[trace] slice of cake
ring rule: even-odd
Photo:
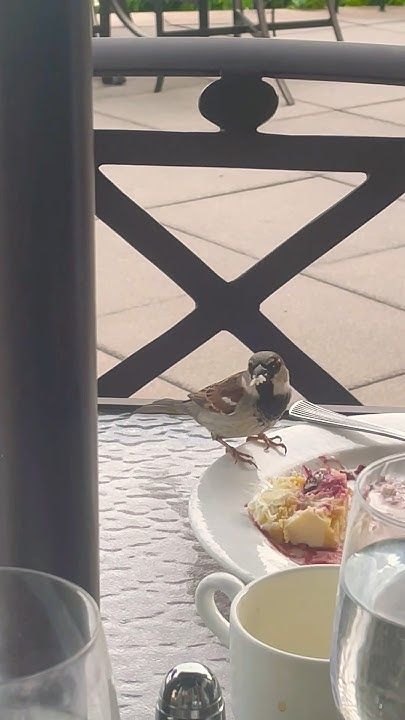
[[[248,503],[248,511],[255,524],[273,541],[277,544],[303,545],[312,548],[336,550],[341,544],[344,536],[351,492],[348,486],[349,472],[329,466],[312,471],[304,467],[301,474],[271,479],[269,487],[262,490]]]

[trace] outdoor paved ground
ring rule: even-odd
[[[403,197],[265,302],[262,309],[280,328],[367,403],[405,405],[405,201]],[[123,167],[104,168],[108,176],[226,279],[235,277],[301,226],[348,192],[362,178],[353,174],[333,173],[324,175],[292,172]],[[98,220],[96,235],[98,302],[98,367],[100,375],[187,314],[194,304],[180,289]],[[405,88],[292,81],[288,82],[297,103],[288,109],[281,100],[277,116],[264,126],[265,132],[403,136],[405,132]],[[162,94],[153,94],[154,79],[130,79],[123,87],[108,87],[94,80],[95,128],[134,128],[180,130],[215,129],[197,113],[197,100],[208,79],[167,78]],[[203,385],[245,366],[249,350],[224,332],[139,392],[140,397],[183,397],[186,391]],[[405,45],[405,8],[389,7],[384,14],[374,7],[341,9],[340,18],[345,40]],[[281,37],[333,40],[330,27],[279,33]],[[166,15],[173,26],[192,25],[196,18],[191,11]],[[144,32],[153,35],[153,15],[139,12],[135,19]],[[277,11],[280,17],[310,17],[309,11]],[[222,12],[212,13],[212,24],[229,22],[229,14]],[[114,35],[128,34],[118,26],[114,28]]]

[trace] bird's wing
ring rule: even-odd
[[[240,372],[217,383],[215,383],[197,392],[189,394],[189,398],[194,402],[203,408],[215,413],[227,415],[233,414],[239,402],[244,395],[247,383],[245,379],[245,372]]]

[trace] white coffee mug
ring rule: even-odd
[[[339,573],[339,565],[318,565],[314,566],[299,566],[263,577],[246,586],[235,577],[226,573],[215,573],[202,580],[196,591],[196,604],[199,615],[222,643],[230,647],[231,675],[231,703],[236,720],[334,720],[338,717],[332,697],[329,673],[329,653]],[[214,596],[217,591],[223,592],[232,602],[229,623],[218,610]]]

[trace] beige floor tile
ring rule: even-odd
[[[121,118],[102,114],[95,112],[93,119],[93,126],[95,130],[113,129],[126,130],[143,130],[148,129],[144,126],[141,126]]]
[[[341,7],[339,11],[339,16],[350,22],[359,22],[362,24],[369,23],[374,24],[385,23],[396,23],[405,19],[405,8],[400,6],[388,6],[387,4],[385,12],[381,12],[378,6],[361,6],[357,7],[353,6],[349,6]]]
[[[137,96],[153,94],[156,81],[156,77],[127,77],[125,84],[118,86],[114,86],[104,85],[100,78],[93,78],[93,102],[95,110],[97,110],[98,103],[106,99],[113,101],[133,98],[134,105],[142,101]],[[164,88],[162,92],[166,95],[171,92],[183,88],[191,88],[195,86],[200,88],[204,84],[200,78],[196,77],[170,77],[165,79]]]
[[[361,173],[339,172],[322,172],[322,176],[328,178],[332,179],[347,185],[355,187],[363,183],[366,179],[366,175]]]
[[[176,298],[182,294],[182,290],[151,263],[103,223],[96,221],[96,269],[97,291],[97,312],[99,316],[112,315],[119,313],[123,310],[152,303],[157,303],[168,298]]]
[[[262,257],[301,227],[351,191],[349,186],[322,178],[314,178],[291,184],[212,199],[198,201],[172,207],[165,207],[152,211],[158,219],[169,226],[205,238],[213,243],[218,243],[257,258]],[[318,262],[326,263],[386,248],[402,246],[405,242],[402,230],[404,210],[403,203],[395,202],[328,253]]]
[[[116,358],[98,349],[97,350],[97,373],[98,377],[102,375],[111,369],[120,362],[119,359]]]
[[[396,123],[400,125],[405,125],[405,99],[395,101],[364,106],[352,109],[351,112],[356,115],[365,116],[381,120],[385,120],[392,123]]]
[[[167,381],[160,376],[149,383],[140,390],[133,394],[131,397],[142,400],[156,400],[164,398],[170,398],[182,400],[187,398],[187,391],[183,390],[172,383]]]
[[[198,13],[193,10],[173,10],[171,11],[165,12],[165,17],[170,24],[187,25],[195,25],[198,19]],[[231,12],[228,10],[216,10],[210,12],[210,16],[214,20],[216,24],[229,24],[232,16]]]
[[[405,88],[403,87],[355,83],[348,83],[294,80],[289,82],[290,87],[294,97],[299,99],[304,102],[315,103],[327,107],[339,109],[356,105],[368,104],[405,98]]]
[[[125,357],[131,354],[162,334],[193,310],[194,305],[193,301],[185,295],[178,298],[169,299],[159,303],[154,303],[98,318],[97,327],[98,342],[104,347],[113,350]]]
[[[132,14],[138,25],[150,25],[154,23],[155,14],[151,11],[140,11]],[[115,14],[111,14],[111,22],[112,34],[114,34],[118,29],[122,28],[122,24],[119,18]]]
[[[352,113],[347,113],[343,111],[332,111],[315,115],[292,118],[287,119],[273,120],[272,132],[277,133],[279,132],[291,134],[306,135],[318,135],[375,136],[402,137],[403,132],[400,126],[388,122],[359,116]]]
[[[142,99],[137,102],[130,96],[119,96],[102,98],[98,99],[95,107],[98,113],[104,113],[156,129],[173,130],[215,131],[215,127],[198,112],[198,99],[204,87],[208,84],[209,80],[200,78],[198,83],[185,87],[178,88],[169,92],[163,91],[159,93],[146,93],[142,95]]]
[[[146,208],[191,200],[200,198],[225,194],[250,188],[261,187],[307,177],[305,173],[286,171],[258,170],[246,170],[223,168],[195,168],[134,166],[103,166],[103,172],[110,179],[126,194],[142,206]]]
[[[353,391],[353,393],[363,404],[376,405],[389,405],[405,407],[405,374],[400,376],[366,386]]]
[[[393,309],[376,302],[304,277],[298,277],[290,282],[263,304],[263,312],[298,345],[344,384],[349,387],[374,381],[390,372],[405,372],[404,315],[402,310]]]
[[[249,268],[252,262],[250,257],[235,251],[182,232],[176,231],[176,236],[191,250],[199,257],[221,277],[228,281],[232,280]]]
[[[341,183],[322,178],[313,178],[281,186],[257,190],[219,198],[204,200],[153,210],[153,214],[162,222],[173,228],[175,234],[180,230],[196,235],[256,258],[262,257],[301,227],[350,192],[352,188]],[[386,248],[393,248],[405,244],[402,230],[404,211],[403,203],[397,201],[356,231],[318,261],[326,263]]]
[[[226,377],[231,374],[246,368],[252,352],[227,332],[222,332],[196,350],[186,358],[175,365],[165,373],[165,377],[186,385],[191,389],[195,390]]]
[[[343,241],[331,251],[324,256],[318,263],[323,265],[332,262],[346,258],[354,257],[379,250],[401,247],[405,244],[405,235],[403,231],[403,221],[405,210],[403,202],[396,201]],[[378,268],[383,256],[379,254],[370,259],[370,267],[374,264]]]
[[[182,231],[196,235],[255,257],[262,257],[310,220],[346,194],[349,189],[343,185],[326,179],[313,178],[274,187],[235,194],[223,197],[192,202],[181,205],[165,207],[153,210],[153,214],[163,223]]]
[[[227,333],[222,333],[162,374],[163,378],[170,383],[178,384],[191,390],[199,388],[247,366],[247,362],[251,352]],[[121,313],[119,317],[98,320],[98,337],[103,346],[113,347],[125,356],[135,351],[173,324],[190,310],[190,304],[181,303],[183,312],[179,311],[179,302],[176,308],[171,300],[163,305],[160,314],[156,315],[156,308],[141,309],[138,313],[131,312]],[[147,386],[135,394],[143,398],[153,397],[184,397],[186,392],[178,388],[163,388],[164,392],[158,392],[159,388]]]
[[[361,184],[366,180],[366,175],[360,173],[328,172],[323,172],[321,176],[332,179],[342,183],[348,186],[356,187]],[[405,195],[403,195],[398,198],[398,200],[405,200]]]
[[[391,25],[389,29],[383,27],[376,27],[371,24],[362,25],[358,24],[350,24],[342,27],[344,41],[349,42],[379,44],[403,45],[405,41],[403,33],[395,31]],[[306,30],[291,30],[283,32],[283,37],[293,38],[297,39],[335,41],[334,33],[331,27],[323,27]]]
[[[138,13],[136,12],[132,14],[131,18],[137,29],[143,36],[150,37],[154,37],[156,34],[156,21],[154,13],[150,13],[149,18],[146,13]],[[134,38],[134,34],[127,28],[122,25],[120,21],[117,23],[112,23],[112,28],[111,35],[115,38]],[[170,24],[170,28],[180,30],[182,25],[171,22]],[[144,18],[140,17],[144,14]]]
[[[391,30],[391,29],[395,32],[405,32],[405,22],[402,14],[402,20],[387,22],[375,23],[374,26],[376,30],[380,28],[386,31]]]
[[[143,400],[151,400],[163,398],[185,399],[188,396],[186,391],[160,377],[149,383],[131,396]],[[120,360],[100,350],[97,350],[97,372],[99,377],[114,367],[119,364]]]
[[[261,132],[272,132],[272,126],[275,120],[290,119],[289,118],[319,115],[329,110],[316,104],[302,101],[298,98],[294,98],[294,105],[290,106],[287,105],[282,97],[278,88],[273,81],[266,80],[274,87],[279,98],[279,105],[273,117],[271,118],[260,127]],[[289,86],[289,81],[287,81],[287,85]]]
[[[404,247],[346,260],[321,265],[311,268],[311,275],[320,278],[344,288],[358,292],[405,310],[405,237],[403,237]],[[404,316],[404,340],[405,338],[405,314]]]

